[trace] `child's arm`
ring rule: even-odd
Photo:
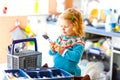
[[[71,48],[66,49],[64,54],[62,56],[67,59],[75,62],[79,62],[79,61],[82,56],[84,50],[84,46],[81,44],[77,44],[75,45]]]
[[[49,53],[50,55],[54,55],[58,52],[57,51],[56,49],[58,48],[58,46],[55,42],[50,42],[50,46],[49,44],[50,48]]]
[[[55,52],[55,42],[50,42],[50,46],[49,44],[51,50]]]

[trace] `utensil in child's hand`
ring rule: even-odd
[[[43,36],[43,38],[47,40],[51,43],[53,41],[50,40],[48,35],[46,34],[41,35]]]

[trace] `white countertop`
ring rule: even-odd
[[[4,80],[5,74],[4,75],[4,70],[8,69],[7,68],[7,64],[0,64],[0,80]]]

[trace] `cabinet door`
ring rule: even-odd
[[[64,5],[61,5],[61,8],[68,9],[66,8],[71,8],[73,3],[73,0],[63,0],[59,1],[55,0],[49,0],[49,13],[52,14],[57,14],[61,13],[57,11],[57,9],[58,5],[62,4]],[[60,1],[64,1],[64,3],[62,2]]]
[[[65,0],[65,9],[73,7],[73,0]]]
[[[49,0],[49,12],[50,14],[54,14],[57,13],[56,10],[57,3],[56,0]]]

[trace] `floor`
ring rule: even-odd
[[[4,80],[3,79],[5,76],[4,70],[8,69],[7,68],[7,65],[5,64],[0,64],[0,80]]]

